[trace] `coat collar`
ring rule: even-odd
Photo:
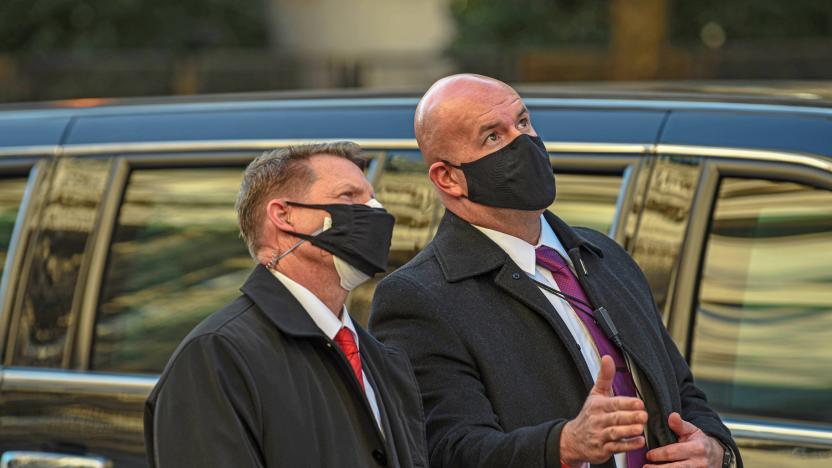
[[[284,333],[296,336],[325,338],[324,333],[318,327],[303,307],[284,285],[263,265],[257,265],[241,288],[241,292],[250,298],[274,325]]]
[[[434,240],[437,258],[447,281],[454,282],[489,272],[505,264],[509,257],[502,249],[476,228],[449,210],[446,210]],[[599,257],[603,257],[602,251],[554,214],[547,210],[543,215],[567,251],[578,248],[586,249]]]

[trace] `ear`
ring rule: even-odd
[[[291,220],[291,213],[292,207],[283,199],[272,199],[267,203],[266,210],[266,214],[269,221],[275,228],[281,231],[296,232]]]
[[[461,170],[449,166],[441,162],[435,162],[429,167],[428,174],[433,184],[441,191],[452,197],[457,198],[464,196],[467,192],[467,184]]]

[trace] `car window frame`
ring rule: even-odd
[[[825,157],[800,153],[778,152],[724,148],[657,145],[657,153],[691,156],[704,158],[680,255],[677,278],[669,297],[672,302],[669,307],[668,331],[687,361],[691,361],[697,306],[708,238],[714,211],[718,198],[721,179],[728,177],[798,183],[821,189],[832,191],[832,161]],[[801,421],[798,425],[784,420],[735,414],[725,411],[723,420],[736,437],[777,444],[796,444],[808,447],[819,447],[832,448],[832,425]]]

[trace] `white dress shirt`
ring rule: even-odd
[[[316,324],[327,337],[333,340],[338,332],[342,327],[348,328],[354,337],[357,347],[360,351],[360,343],[353,323],[348,312],[344,306],[340,319],[316,296],[306,288],[276,270],[270,270],[275,277],[282,283],[302,306]],[[376,421],[383,434],[383,430],[378,406],[373,388],[367,377],[367,372],[362,363],[362,374],[365,394]]]
[[[545,219],[541,214],[541,231],[537,245],[532,245],[521,239],[505,233],[474,225],[473,226],[494,242],[530,277],[559,291],[560,289],[549,270],[537,264],[535,249],[542,245],[552,248],[562,255],[575,274],[575,268],[560,241]],[[594,382],[600,370],[600,356],[590,333],[569,302],[541,288],[539,288],[550,302],[568,329],[578,345],[592,377]],[[614,456],[617,467],[626,468],[626,453],[619,453]]]

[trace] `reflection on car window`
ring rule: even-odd
[[[732,413],[832,423],[832,382],[828,376],[832,365],[832,208],[832,192],[794,183],[747,179],[727,178],[722,181],[712,223],[701,282],[693,345],[692,364],[697,380],[717,409]]]
[[[556,181],[557,187],[556,200],[548,209],[573,226],[589,227],[601,232],[609,234],[615,214],[616,205],[621,187],[622,175],[561,173],[556,170]]]
[[[99,202],[104,192],[111,161],[88,159],[61,158],[57,163],[51,185],[39,219],[27,243],[32,251],[23,281],[23,296],[17,304],[19,319],[14,339],[13,365],[41,367],[60,367],[67,364],[65,352],[69,330],[74,326],[72,309],[88,239],[95,226]]]
[[[19,206],[25,190],[26,182],[26,178],[21,177],[17,178],[0,178],[0,277],[2,277],[4,267],[8,253],[8,248],[18,211]]]
[[[427,169],[419,152],[412,150],[386,151],[384,161],[383,172],[375,184],[376,197],[396,219],[387,271],[390,272],[403,265],[419,252],[433,237],[443,214],[444,210],[427,175]],[[347,306],[351,316],[360,323],[367,324],[372,294],[381,277],[379,276],[352,291]]]
[[[254,266],[243,241],[239,239],[234,204],[243,172],[242,168],[135,169],[131,174],[115,229],[99,306],[92,365],[95,370],[134,372],[160,372],[177,345],[197,323],[232,300]]]

